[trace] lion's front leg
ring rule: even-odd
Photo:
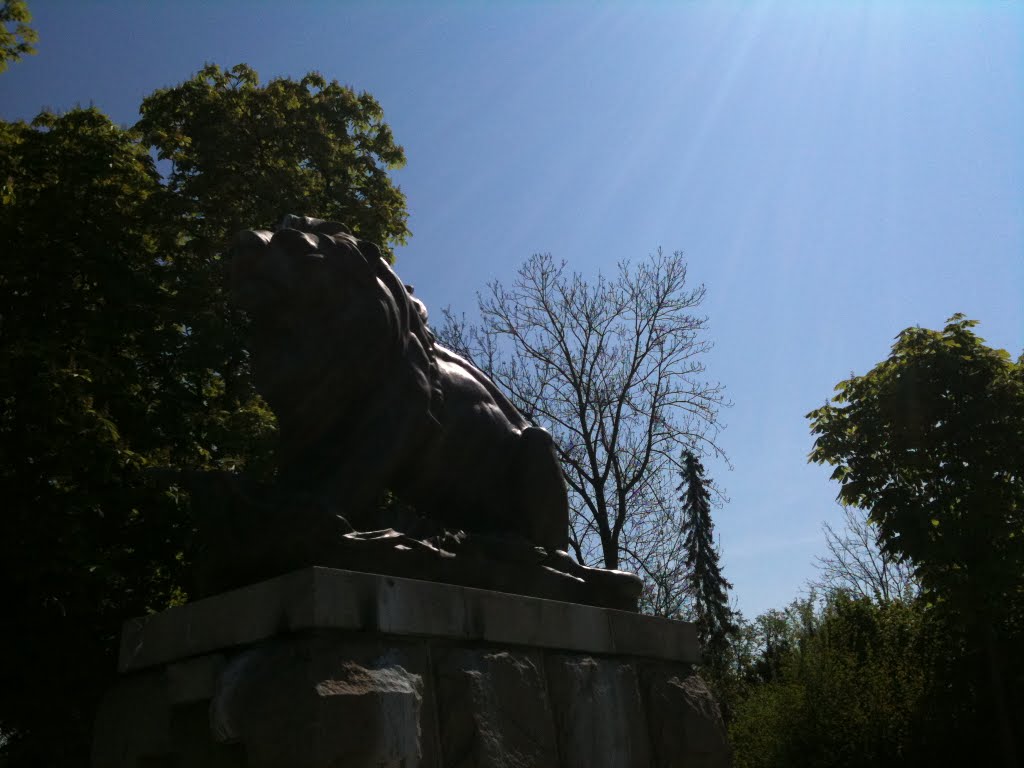
[[[344,425],[344,432],[317,452],[316,467],[311,467],[312,460],[307,459],[307,466],[294,476],[304,475],[308,477],[306,488],[293,488],[298,493],[318,497],[359,532],[381,528],[380,511],[386,493],[401,483],[400,472],[417,442],[417,420],[404,416],[399,408],[369,407],[354,424]]]

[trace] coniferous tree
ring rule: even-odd
[[[682,491],[682,529],[685,536],[684,545],[687,576],[694,603],[694,610],[698,634],[707,659],[711,663],[722,654],[727,638],[736,631],[733,613],[728,604],[728,591],[732,586],[722,575],[719,563],[719,553],[714,543],[709,486],[702,463],[691,451],[684,451],[682,458],[683,467],[681,483],[677,490]]]

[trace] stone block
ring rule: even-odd
[[[555,718],[561,764],[565,768],[648,768],[651,762],[646,721],[634,666],[624,661],[573,655],[554,655],[548,658],[546,667],[549,693]]]
[[[429,637],[457,642],[480,641],[494,644],[598,654],[610,654],[695,663],[700,655],[692,625],[610,609],[425,581],[318,567],[306,569],[129,622],[124,627],[120,664],[123,673],[249,645],[288,631],[337,630],[405,637]]]
[[[694,624],[609,609],[605,613],[609,626],[611,651],[617,654],[639,657],[693,663],[699,663],[701,657],[699,642]]]
[[[486,593],[479,590],[467,590],[470,598],[467,608],[467,638],[503,645],[516,645],[563,650],[578,650],[591,653],[606,653],[612,650],[607,614],[609,610],[578,604],[523,597],[506,593]]]
[[[382,655],[373,646],[340,645],[334,637],[294,636],[259,645],[232,658],[224,669],[211,708],[211,724],[215,742],[242,744],[247,758],[247,768],[312,768],[397,766],[416,768],[423,765],[420,728],[424,685],[422,675],[407,668],[400,648]]]
[[[173,765],[191,768],[221,768],[215,760],[215,745],[212,740],[210,730],[209,701],[193,701],[172,706],[170,716],[171,750],[177,762]]]
[[[727,768],[731,765],[730,752],[726,731],[719,707],[706,683],[690,668],[680,665],[646,663],[639,665],[640,682],[647,714],[655,768]]]
[[[135,768],[142,761],[152,761],[167,755],[171,748],[170,729],[170,708],[167,693],[166,679],[162,670],[125,677],[105,696],[100,705],[95,726],[92,759],[93,768]]]
[[[169,702],[173,705],[187,704],[211,699],[215,692],[219,676],[225,664],[225,657],[220,654],[212,654],[168,665],[166,670]]]
[[[334,629],[373,632],[377,631],[379,622],[379,593],[383,579],[390,578],[374,574],[318,567],[308,569],[312,582],[312,612],[308,621],[301,624],[303,629]]]
[[[548,701],[543,673],[543,661],[539,653],[493,652],[477,649],[459,648],[438,654],[434,664],[442,762],[445,768],[558,768],[559,763],[552,711]]]
[[[375,600],[375,630],[388,634],[451,637],[460,637],[464,634],[466,623],[466,603],[465,588],[454,585],[441,585],[426,581],[379,576],[372,587],[372,595]]]
[[[147,616],[130,620],[123,627],[120,654],[120,671],[126,672],[254,643],[285,631],[304,628],[314,624],[313,605],[316,569],[306,569]]]

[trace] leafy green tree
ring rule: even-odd
[[[769,610],[749,622],[737,617],[738,629],[732,641],[726,646],[723,663],[709,670],[709,678],[720,704],[728,727],[737,766],[785,766],[793,749],[790,739],[794,726],[801,718],[803,689],[798,680],[791,679],[792,661],[797,655],[801,646],[816,631],[813,599],[795,601],[782,610]]]
[[[0,179],[4,180],[0,221],[6,238],[0,277],[0,495],[6,506],[0,522],[0,575],[5,586],[5,620],[0,649],[0,731],[9,739],[0,749],[10,766],[86,764],[97,698],[113,679],[120,624],[125,619],[187,599],[190,586],[189,559],[194,547],[188,502],[175,491],[154,487],[150,468],[267,470],[274,420],[253,389],[237,317],[225,305],[223,265],[232,234],[242,226],[269,225],[288,211],[346,219],[360,236],[393,245],[406,237],[404,199],[385,171],[402,160],[375,102],[314,75],[257,86],[255,73],[241,65],[226,73],[213,66],[180,87],[158,92],[146,100],[138,129],[122,130],[95,109],[41,115],[32,124],[0,122]],[[151,158],[152,149],[171,166],[163,178]]]
[[[898,601],[879,604],[840,591],[829,596],[819,612],[812,601],[798,601],[785,612],[774,612],[755,623],[770,629],[777,642],[763,646],[762,682],[751,684],[736,706],[729,730],[738,768],[817,768],[874,765],[943,765],[942,752],[929,749],[929,741],[938,731],[924,731],[920,726],[927,708],[936,661],[939,657],[938,632],[920,605]]]
[[[1024,358],[1014,362],[1006,351],[989,348],[972,330],[976,322],[955,314],[941,331],[910,327],[899,334],[889,357],[863,376],[855,376],[839,384],[832,402],[808,414],[816,439],[810,460],[835,465],[833,477],[841,483],[841,502],[870,510],[871,520],[878,526],[883,551],[911,560],[927,598],[935,602],[952,632],[962,632],[966,646],[965,663],[973,666],[964,695],[977,701],[979,719],[995,723],[1004,765],[1017,765],[1019,731],[1014,737],[1014,711],[1022,709],[1019,695],[1011,702],[1007,690],[1020,691],[1021,666],[1010,650],[1023,640],[1020,618],[1024,599]]]
[[[406,161],[373,97],[310,73],[298,80],[279,77],[261,86],[257,73],[243,63],[226,70],[211,64],[180,85],[158,90],[143,100],[136,129],[168,169],[161,197],[162,215],[158,228],[166,235],[160,247],[171,271],[172,288],[187,330],[180,350],[192,389],[219,391],[234,409],[253,400],[252,383],[244,346],[244,319],[227,301],[224,276],[226,250],[235,232],[248,227],[272,228],[287,213],[308,214],[345,223],[356,236],[379,245],[390,260],[393,246],[407,241],[405,197],[388,174]]]
[[[0,6],[0,72],[5,71],[11,62],[15,62],[26,55],[30,55],[36,53],[34,45],[38,39],[36,31],[28,25],[32,17],[25,0],[5,0]]]
[[[684,541],[686,578],[689,583],[698,635],[710,661],[722,655],[724,646],[737,629],[732,612],[728,604],[728,594],[731,584],[722,576],[718,550],[713,538],[714,528],[711,518],[711,497],[703,465],[693,452],[686,450],[682,456],[682,481],[677,490],[682,491],[682,529],[685,536]]]
[[[801,683],[804,714],[796,728],[797,743],[806,765],[829,766],[907,765],[922,757],[921,745],[911,740],[911,732],[930,677],[932,653],[927,645],[931,636],[924,624],[925,618],[917,607],[899,601],[880,605],[839,591],[830,597],[812,635],[804,638],[798,653],[790,662],[789,679]]]
[[[175,598],[183,533],[173,498],[147,493],[139,472],[162,451],[162,435],[180,416],[165,392],[169,372],[160,358],[173,359],[176,333],[162,309],[166,302],[154,239],[147,233],[151,203],[159,191],[159,179],[145,147],[96,110],[75,110],[61,117],[43,113],[32,124],[0,124],[0,178],[7,179],[0,220],[6,243],[0,282],[0,493],[5,509],[0,521],[0,581],[4,586],[4,630],[0,638],[0,728],[10,739],[4,747],[13,764],[81,764],[98,692],[111,673],[118,625],[125,615],[165,607]],[[182,444],[179,455],[195,450]]]
[[[790,654],[799,645],[801,636],[813,634],[815,614],[813,598],[793,601],[785,610],[770,610],[748,622],[738,611],[732,616],[736,629],[709,662],[702,666],[701,674],[710,684],[720,705],[727,725],[733,720],[738,706],[766,685],[781,680]]]
[[[167,216],[176,218],[187,239],[187,250],[197,258],[210,258],[224,250],[227,235],[247,227],[272,227],[286,213],[306,214],[345,223],[356,236],[382,246],[386,254],[409,237],[404,194],[392,181],[388,172],[405,165],[404,151],[395,141],[378,102],[368,93],[357,93],[314,72],[299,79],[276,78],[261,86],[257,72],[242,63],[226,70],[211,64],[182,84],[155,92],[143,100],[137,129],[170,169],[167,179]]]
[[[733,757],[735,768],[787,768],[800,765],[797,748],[790,737],[803,715],[802,687],[794,683],[772,683],[753,687],[742,700],[728,723],[729,740],[733,750]]]

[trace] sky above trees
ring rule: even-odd
[[[0,75],[0,117],[10,120],[91,103],[123,124],[134,123],[143,96],[186,79],[207,63],[251,65],[265,79],[314,71],[375,95],[409,162],[393,176],[407,195],[412,237],[396,251],[396,269],[439,320],[443,306],[471,313],[487,280],[508,278],[534,252],[550,252],[585,274],[612,273],[619,258],[641,259],[659,247],[686,252],[692,281],[705,283],[713,349],[707,368],[733,401],[720,442],[734,469],[709,459],[705,467],[732,499],[714,514],[724,573],[747,616],[787,603],[813,575],[813,559],[824,551],[821,521],[842,521],[828,469],[805,463],[813,441],[804,415],[830,397],[835,383],[884,359],[895,334],[911,324],[937,328],[956,311],[977,319],[988,344],[1019,354],[1024,344],[1024,103],[1024,7],[1010,3],[649,3],[433,3],[97,3],[36,0],[30,4],[39,52]]]

